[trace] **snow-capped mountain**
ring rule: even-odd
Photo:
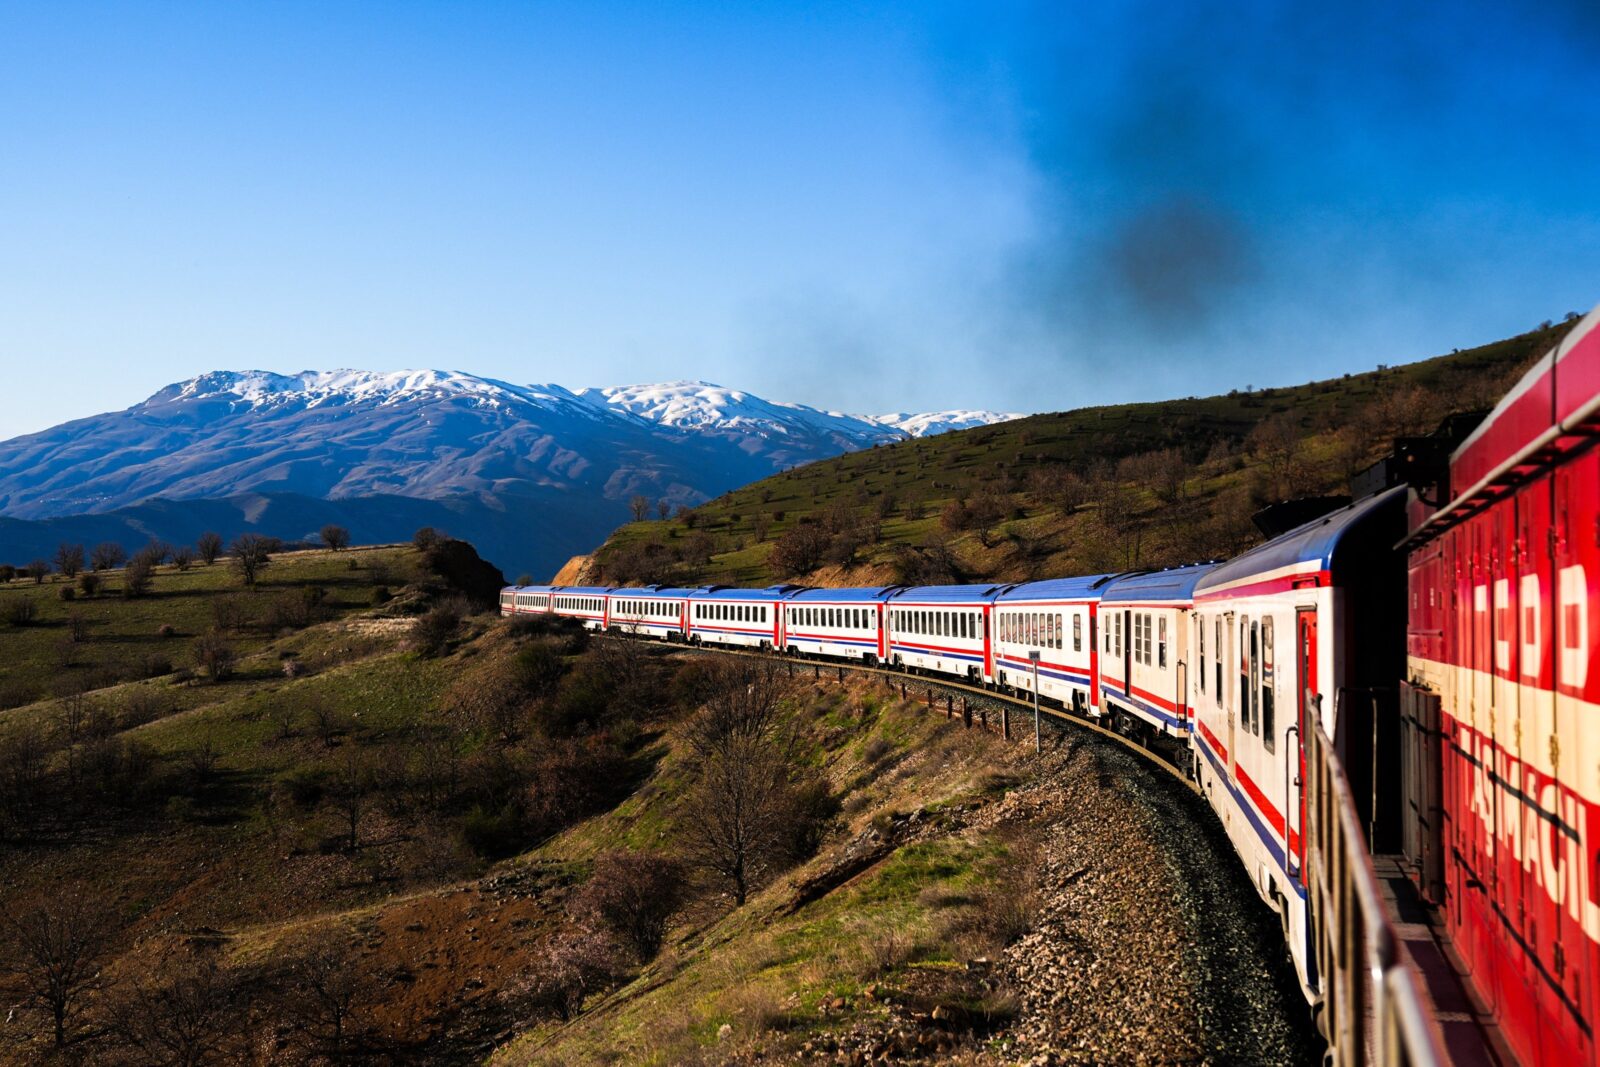
[[[451,531],[484,544],[545,544],[549,530],[563,529],[562,544],[509,557],[512,566],[554,564],[557,554],[580,550],[596,542],[626,513],[626,501],[636,495],[688,506],[790,466],[878,444],[1017,416],[967,411],[867,418],[777,402],[700,381],[573,391],[558,385],[519,385],[455,371],[423,370],[384,372],[341,370],[283,375],[260,371],[214,372],[168,386],[139,404],[0,443],[0,517],[35,521],[147,507],[150,501],[294,498],[298,501],[449,501],[461,514],[463,497],[490,518],[458,519]],[[514,512],[527,529],[522,539],[478,529],[498,511],[503,522]],[[16,555],[4,541],[20,534],[13,523],[0,532],[0,559]],[[549,521],[528,521],[528,503],[539,502]]]

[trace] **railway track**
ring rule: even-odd
[[[850,674],[878,678],[905,700],[918,693],[918,701],[953,718],[959,715],[967,726],[999,732],[1008,739],[1018,737],[1019,726],[1031,731],[1036,706],[1031,696],[1014,694],[904,670],[793,655],[709,647],[703,645],[676,645],[679,650],[708,655],[761,659],[787,665],[792,676],[831,677],[841,682]],[[1201,790],[1187,770],[1187,750],[1171,744],[1155,749],[1116,730],[1042,699],[1037,706],[1041,730],[1047,727],[1057,732],[1078,729],[1112,740],[1166,772],[1198,796]],[[635,640],[624,635],[602,634],[604,639]],[[1020,725],[1014,715],[1019,709],[1024,717]]]

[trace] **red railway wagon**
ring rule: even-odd
[[[1535,365],[1449,458],[1447,475],[1411,494],[1409,506],[1407,680],[1402,689],[1402,713],[1417,742],[1407,750],[1407,792],[1413,814],[1404,847],[1422,893],[1440,907],[1471,984],[1494,1015],[1513,1054],[1526,1065],[1600,1064],[1594,1030],[1600,1010],[1600,671],[1594,663],[1600,627],[1600,310],[1595,309]]]

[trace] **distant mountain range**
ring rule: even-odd
[[[168,386],[140,404],[0,443],[0,562],[48,556],[59,541],[118,540],[132,548],[153,537],[180,544],[211,528],[229,537],[249,530],[294,540],[310,537],[326,522],[348,526],[358,541],[396,540],[427,524],[472,541],[504,570],[547,576],[569,555],[590,548],[628,516],[628,501],[638,495],[674,506],[697,503],[785,468],[876,445],[1019,417],[983,411],[858,416],[781,403],[699,381],[572,391],[557,385],[523,386],[457,372],[423,370],[391,372],[214,372]]]

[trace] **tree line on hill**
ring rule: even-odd
[[[170,562],[178,571],[188,571],[196,562],[209,566],[225,556],[231,559],[246,585],[253,585],[261,567],[270,560],[270,555],[286,548],[282,539],[251,533],[240,534],[226,548],[223,538],[212,530],[201,534],[194,545],[174,545],[154,539],[131,554],[119,542],[101,542],[86,553],[84,544],[62,542],[51,559],[39,557],[24,564],[0,564],[0,584],[25,579],[41,585],[53,573],[69,581],[91,575],[83,592],[93,596],[100,583],[100,573],[121,569],[124,596],[137,597],[147,591],[153,568]],[[329,523],[318,532],[322,545],[336,552],[350,545],[349,530]]]
[[[1262,539],[1251,517],[1266,505],[1298,497],[1344,493],[1351,477],[1387,452],[1396,438],[1427,433],[1454,412],[1491,407],[1522,366],[1497,364],[1492,372],[1458,375],[1451,390],[1377,385],[1367,401],[1316,406],[1319,395],[1340,396],[1338,381],[1289,391],[1261,390],[1237,402],[1282,405],[1241,424],[1174,414],[1171,426],[1124,438],[1091,431],[1092,421],[1053,431],[1030,420],[860,453],[791,471],[662,521],[641,523],[609,541],[596,556],[603,580],[625,585],[694,585],[709,581],[804,581],[825,566],[847,571],[870,562],[880,580],[912,584],[1029,579],[1055,573],[1113,571],[1164,566],[1233,555]],[[1172,442],[1138,448],[1149,437]]]

